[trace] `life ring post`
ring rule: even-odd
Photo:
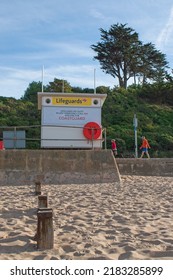
[[[101,128],[99,124],[95,122],[88,122],[83,128],[83,133],[85,137],[86,138],[93,141],[94,140],[98,139],[100,137],[101,133]]]

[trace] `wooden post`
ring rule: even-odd
[[[39,195],[38,198],[38,208],[47,208],[48,206],[48,199],[47,195]]]
[[[44,250],[45,249],[52,249],[54,245],[54,241],[53,222],[53,210],[50,208],[40,208],[42,209],[38,209],[37,215],[38,219],[37,230],[37,248],[40,249]]]
[[[35,194],[37,195],[41,195],[41,184],[38,180],[38,182],[35,182]]]

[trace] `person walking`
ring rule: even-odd
[[[148,148],[151,148],[148,141],[145,137],[146,136],[142,136],[142,146],[141,144],[140,149],[142,149],[141,157],[140,157],[141,159],[144,155],[145,153],[149,159],[150,157],[150,156],[148,152]]]
[[[112,139],[111,142],[111,148],[114,155],[115,158],[117,154],[117,145],[115,139]]]

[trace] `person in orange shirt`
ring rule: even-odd
[[[142,158],[144,155],[145,153],[149,159],[150,157],[150,156],[148,152],[148,148],[151,148],[149,144],[147,138],[146,140],[145,136],[142,136],[142,144],[140,148],[141,150],[142,148],[142,153],[140,158]]]

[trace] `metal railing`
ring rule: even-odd
[[[10,149],[38,149],[42,148],[41,145],[42,141],[58,141],[56,142],[62,141],[65,143],[72,141],[76,141],[85,142],[89,140],[84,138],[83,139],[75,138],[77,139],[65,138],[42,138],[41,135],[41,128],[47,127],[56,128],[54,129],[60,128],[75,129],[77,128],[83,130],[83,127],[77,126],[67,126],[47,125],[33,125],[29,126],[0,126],[0,141],[3,141],[4,143],[5,148]],[[99,140],[100,144],[100,147],[106,149],[107,149],[106,141],[107,143],[106,134],[106,128],[101,128],[101,134],[102,138],[94,139],[94,131],[98,128],[88,128],[91,129],[91,139],[88,141],[91,141],[91,149],[94,149],[94,143],[98,142]],[[57,148],[56,146],[49,147],[51,148],[76,149],[84,149],[86,148],[78,147],[69,147],[71,146],[65,147],[67,146],[62,147],[57,144]],[[19,131],[25,131],[25,135],[21,137],[18,134]],[[4,132],[10,132],[13,134],[9,136],[4,136]],[[21,140],[23,142],[21,146],[20,148],[20,144]]]

